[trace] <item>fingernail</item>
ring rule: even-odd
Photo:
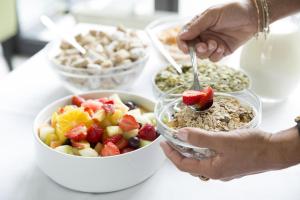
[[[211,50],[215,49],[215,44],[209,43],[208,45],[208,49]]]
[[[185,28],[181,30],[179,35],[183,35],[189,31]]]
[[[187,132],[183,130],[179,130],[177,134],[176,135],[179,139],[183,141],[187,141],[188,133]]]
[[[206,49],[201,46],[200,45],[197,49],[197,50],[199,53],[203,53],[206,52]]]
[[[223,51],[223,49],[222,48],[218,48],[217,51],[217,53],[222,53]]]

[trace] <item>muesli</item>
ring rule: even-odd
[[[243,90],[250,87],[250,80],[248,76],[242,72],[233,68],[223,65],[213,63],[207,60],[204,60],[200,62],[198,67],[199,71],[199,78],[203,87],[210,86],[217,92],[235,92]],[[169,92],[172,88],[172,93],[179,94],[191,87],[193,79],[193,74],[192,69],[190,65],[183,65],[182,69],[183,73],[179,75],[176,70],[171,66],[169,66],[163,69],[156,75],[155,79],[155,83],[159,90],[163,92]]]
[[[177,129],[185,127],[192,127],[204,129],[210,131],[229,131],[245,127],[251,122],[255,115],[253,108],[247,105],[241,103],[238,99],[229,96],[217,95],[214,98],[214,102],[210,109],[201,112],[197,112],[193,109],[188,106],[181,104],[180,109],[173,114],[173,118],[167,124],[172,128]]]

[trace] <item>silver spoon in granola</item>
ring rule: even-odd
[[[183,103],[184,103],[197,112],[201,112],[206,110],[210,108],[212,106],[213,102],[213,91],[211,87],[208,87],[204,89],[201,87],[199,79],[198,66],[196,53],[195,48],[193,44],[189,44],[189,54],[190,54],[193,71],[193,84],[190,90],[185,91],[183,94]]]

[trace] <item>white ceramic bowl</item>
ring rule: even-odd
[[[36,161],[40,169],[49,177],[57,183],[67,188],[79,191],[99,193],[100,192],[111,192],[127,188],[135,185],[145,180],[155,173],[163,163],[165,159],[165,156],[159,146],[159,142],[163,139],[161,135],[149,145],[128,153],[109,157],[83,157],[70,155],[58,152],[52,149],[42,142],[38,135],[38,127],[49,119],[51,115],[57,108],[71,103],[71,96],[67,96],[52,103],[45,108],[39,113],[34,122],[34,134]],[[155,102],[141,96],[125,92],[115,91],[96,91],[94,92],[86,93],[80,96],[87,98],[98,98],[110,95],[115,93],[119,94],[121,99],[127,101],[133,101],[149,110],[154,110]]]

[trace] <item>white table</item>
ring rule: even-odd
[[[56,184],[40,171],[35,164],[33,147],[32,124],[36,115],[44,106],[57,99],[69,94],[62,86],[48,66],[45,56],[45,52],[41,51],[12,73],[6,78],[0,82],[0,154],[2,158],[0,164],[0,200],[7,200],[15,199],[22,200],[63,200],[70,199],[74,200],[93,199],[117,200],[121,199],[138,200],[154,200],[167,199],[178,200],[187,199],[191,200],[208,199],[265,199],[279,200],[286,199],[300,199],[300,166],[293,167],[285,170],[251,176],[225,183],[217,181],[202,182],[198,179],[178,171],[168,160],[155,175],[143,183],[129,189],[113,193],[99,194],[82,193],[69,190]],[[264,110],[262,128],[267,131],[274,131],[286,128],[293,125],[293,117],[300,113],[300,90],[297,89],[290,99],[283,103]],[[160,59],[153,52],[153,56],[135,85],[133,91],[138,92],[153,99],[150,81],[152,75],[161,65]],[[238,55],[233,55],[233,60],[238,61]]]

